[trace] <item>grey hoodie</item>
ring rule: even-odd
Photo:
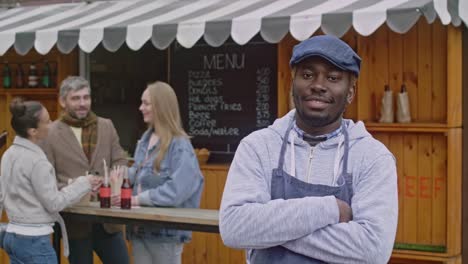
[[[223,241],[228,246],[236,248],[255,249],[267,248],[280,245],[292,251],[330,263],[387,263],[392,251],[396,231],[398,212],[397,177],[394,157],[384,145],[372,137],[366,130],[362,122],[355,123],[350,120],[344,120],[350,141],[348,172],[352,173],[354,195],[351,202],[353,220],[346,223],[339,223],[339,210],[334,196],[317,197],[308,197],[285,200],[281,199],[271,200],[270,191],[272,170],[278,166],[279,154],[286,130],[295,115],[294,109],[284,117],[277,120],[269,127],[252,133],[241,141],[230,168],[221,203],[220,218],[220,230]],[[293,131],[288,139],[283,170],[304,181],[316,184],[335,185],[343,164],[343,135],[329,139],[312,148]]]

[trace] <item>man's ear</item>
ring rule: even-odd
[[[60,96],[59,99],[59,103],[64,110],[65,108],[65,102],[64,98]]]
[[[347,103],[350,104],[351,104],[353,100],[356,93],[356,78],[355,76],[351,76],[350,79],[350,86],[348,90],[347,97]]]
[[[347,103],[350,104],[351,104],[353,100],[355,95],[356,87],[355,85],[354,85],[350,87],[347,95]]]

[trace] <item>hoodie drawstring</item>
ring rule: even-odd
[[[292,133],[290,134],[291,140],[291,151],[290,149],[291,157],[291,164],[290,175],[294,177],[296,177],[295,174],[295,154],[294,145],[295,137],[294,133]]]

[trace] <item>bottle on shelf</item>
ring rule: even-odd
[[[45,61],[44,63],[44,67],[42,71],[42,75],[41,86],[45,88],[50,88],[51,86],[50,68],[48,61]]]
[[[410,108],[408,94],[407,89],[405,84],[402,84],[400,92],[398,95],[397,100],[397,122],[402,123],[410,123],[411,121]]]
[[[28,87],[31,88],[37,88],[38,86],[38,77],[36,65],[33,63],[31,63],[29,68],[28,77]]]
[[[124,170],[123,181],[121,187],[121,209],[131,209],[131,205],[132,189],[133,189],[129,182],[127,170],[126,169]]]
[[[24,73],[22,65],[18,63],[18,65],[16,71],[16,88],[24,88],[25,84],[24,83]]]
[[[7,88],[5,89],[11,88],[12,84],[11,77],[11,73],[10,68],[7,61],[6,63],[5,61],[3,68],[3,88]]]
[[[392,123],[394,120],[393,99],[393,93],[389,85],[385,85],[384,89],[384,93],[382,99],[381,111],[381,115],[379,121],[379,122],[384,123]]]

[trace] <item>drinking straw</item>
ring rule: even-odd
[[[104,173],[104,185],[107,186],[108,184],[108,170],[107,166],[106,161],[107,160],[103,159]]]

